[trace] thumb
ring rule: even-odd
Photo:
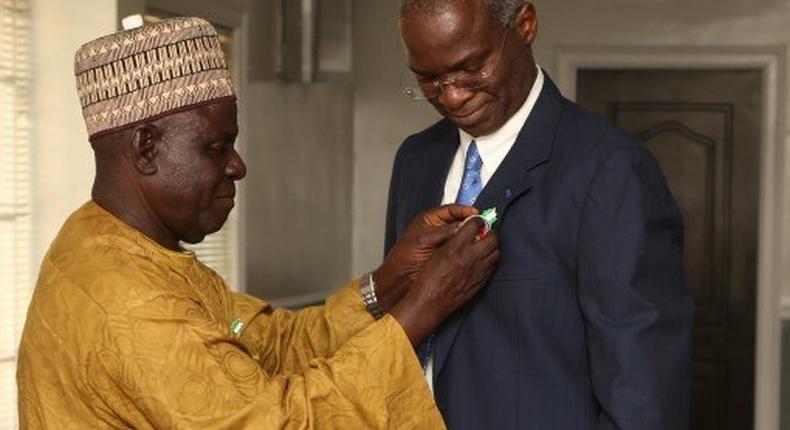
[[[447,204],[431,210],[425,214],[423,219],[426,224],[433,226],[438,226],[462,220],[470,216],[478,214],[478,210],[474,207],[455,204]]]

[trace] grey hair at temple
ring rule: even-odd
[[[527,0],[480,0],[487,5],[492,17],[508,28],[512,27],[515,22],[515,16],[518,10],[523,4],[527,3]],[[426,10],[432,12],[439,11],[443,7],[458,1],[478,1],[476,0],[401,0],[401,6],[400,13],[401,17],[405,16],[408,12],[417,9]]]

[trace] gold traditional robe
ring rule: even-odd
[[[375,322],[364,309],[355,281],[327,299],[326,305],[295,312],[273,308],[248,295],[231,292],[221,278],[196,259],[192,253],[168,251],[90,201],[68,218],[44,260],[20,345],[18,370],[19,408],[22,428],[81,429],[95,428],[182,429],[245,428],[268,429],[412,429],[445,428],[411,346],[400,325],[389,315]]]

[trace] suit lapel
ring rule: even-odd
[[[460,142],[457,129],[448,123],[448,132],[444,133],[435,141],[425,147],[425,154],[421,157],[424,161],[420,172],[418,172],[419,178],[416,182],[418,212],[439,206],[443,197],[445,181]]]
[[[500,225],[510,204],[532,187],[531,170],[549,159],[557,127],[563,109],[563,98],[548,76],[544,74],[544,86],[534,108],[520,132],[513,146],[479,196],[475,205],[481,211],[491,207],[496,207],[499,219],[495,229]],[[447,320],[437,332],[434,341],[434,381],[438,377],[443,368],[456,337],[468,314],[471,306],[467,305]]]

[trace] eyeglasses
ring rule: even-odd
[[[490,84],[491,78],[495,70],[499,63],[505,42],[509,31],[506,31],[503,37],[496,55],[495,59],[486,65],[482,65],[478,71],[472,72],[462,71],[450,72],[448,76],[444,79],[426,80],[419,77],[410,71],[406,71],[402,74],[400,89],[401,93],[415,100],[427,100],[435,98],[441,95],[448,86],[451,85],[459,89],[470,91],[478,90]],[[406,82],[410,80],[413,82]]]

